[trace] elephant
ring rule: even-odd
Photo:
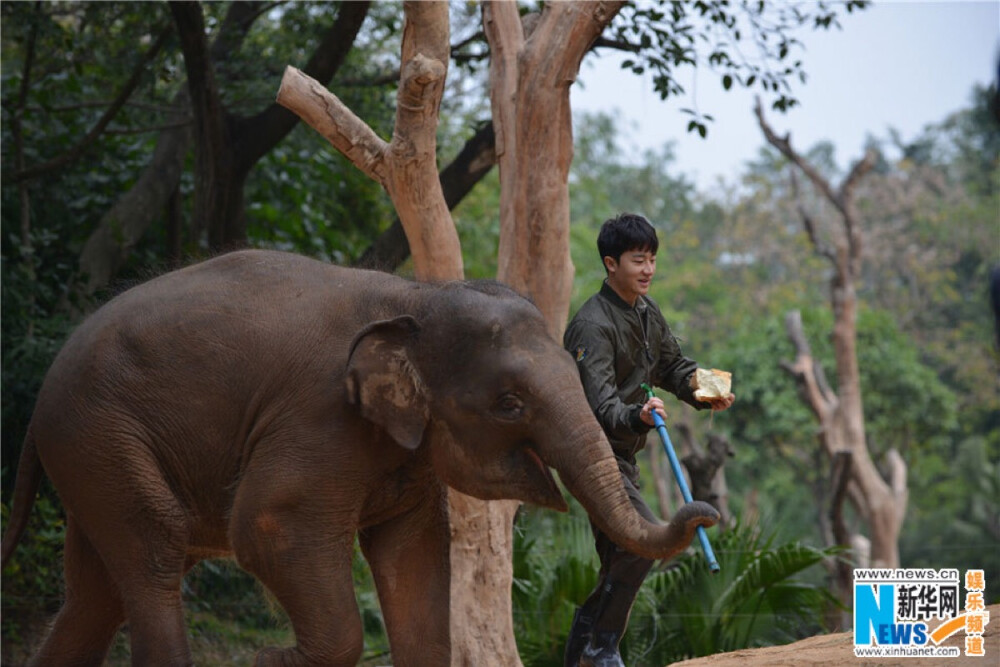
[[[25,438],[1,557],[5,564],[21,537],[43,474],[48,474],[66,510],[65,599],[35,664],[101,664],[120,624],[129,623],[133,664],[184,665],[192,662],[183,616],[181,584],[186,572],[201,559],[227,557],[257,578],[289,615],[296,645],[260,650],[257,665],[354,665],[360,658],[364,639],[350,571],[356,537],[373,574],[395,665],[450,665],[448,486],[479,499],[514,499],[565,512],[567,504],[550,468],[600,527],[625,548],[650,558],[668,558],[687,547],[698,525],[712,526],[719,515],[706,503],[685,504],[668,525],[646,521],[631,508],[608,442],[588,406],[574,362],[548,332],[541,314],[529,300],[496,281],[423,284],[385,273],[340,267],[287,252],[243,249],[158,276],[116,296],[83,321],[67,340],[47,373]]]

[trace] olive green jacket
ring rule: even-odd
[[[651,298],[639,296],[634,307],[630,306],[605,282],[600,291],[585,302],[570,322],[564,335],[564,346],[573,356],[576,361],[588,402],[609,439],[616,455],[630,461],[645,444],[646,436],[651,427],[642,422],[639,415],[646,398],[642,383],[663,388],[699,410],[710,406],[695,399],[689,381],[697,366],[696,362],[684,356],[656,303]]]

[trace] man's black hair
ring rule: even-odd
[[[646,218],[637,214],[623,213],[604,222],[598,235],[597,244],[602,263],[604,257],[612,257],[616,262],[620,262],[621,257],[626,251],[637,250],[643,252],[649,251],[655,255],[658,249],[658,240],[655,230]]]

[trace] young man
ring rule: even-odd
[[[604,222],[596,242],[608,276],[600,291],[585,303],[570,322],[564,337],[564,346],[575,357],[589,404],[609,439],[621,472],[624,487],[633,505],[647,520],[658,520],[640,496],[636,454],[644,447],[648,431],[654,426],[653,410],[666,417],[661,398],[647,399],[642,383],[661,387],[698,409],[727,410],[736,398],[732,395],[705,403],[694,398],[696,362],[684,356],[655,302],[647,296],[655,272],[658,241],[654,228],[642,215],[623,214]],[[565,653],[565,667],[613,667],[623,665],[618,649],[636,594],[654,562],[624,551],[592,524],[601,566],[598,585],[576,613]]]

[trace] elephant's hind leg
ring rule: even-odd
[[[75,520],[70,516],[68,520],[64,551],[66,599],[44,644],[31,663],[38,666],[57,665],[97,666],[102,664],[115,633],[125,619],[123,605],[116,586],[103,562]]]
[[[133,665],[187,666],[193,664],[184,618],[181,588],[183,577],[190,564],[186,554],[187,532],[177,507],[164,504],[154,509],[147,504],[132,529],[122,527],[117,544],[110,550],[106,542],[100,545],[121,593],[129,626]]]
[[[67,507],[75,510],[79,523],[114,583],[129,627],[133,665],[190,665],[192,660],[186,634],[181,596],[181,584],[188,561],[189,518],[160,472],[148,448],[138,446],[133,442],[125,442],[113,450],[120,453],[117,475],[98,477],[86,465],[78,465],[77,479],[69,480],[70,472],[60,470],[61,490]]]

